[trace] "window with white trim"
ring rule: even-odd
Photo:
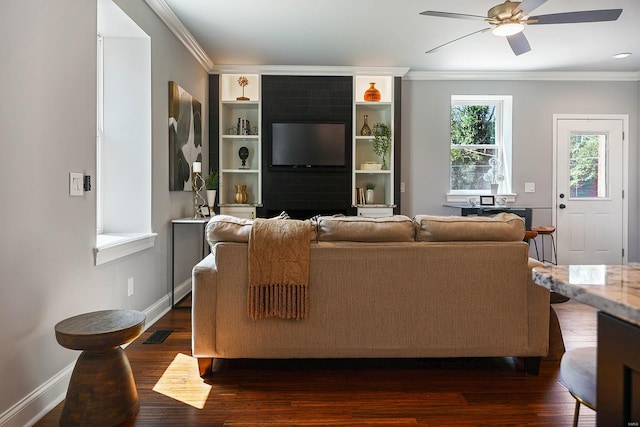
[[[151,219],[151,154],[151,41],[149,36],[111,0],[98,0],[97,93],[96,176],[95,182],[96,196],[96,245],[94,252],[96,266],[153,246],[156,234],[152,232]]]
[[[470,96],[452,95],[451,100],[450,178],[450,195],[468,195],[489,194],[492,190],[492,184],[497,187],[497,194],[511,194],[512,96],[476,95]]]

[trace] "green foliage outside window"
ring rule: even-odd
[[[488,105],[453,105],[451,111],[451,140],[452,144],[468,145],[473,144],[495,144],[495,107]]]
[[[496,120],[495,113],[496,107],[492,105],[451,105],[451,158],[450,185],[452,190],[476,190],[489,188],[489,183],[483,178],[490,169],[489,159],[499,157],[498,149],[496,145]],[[487,145],[487,148],[477,147],[479,145]],[[471,147],[463,147],[467,144]]]
[[[570,182],[571,195],[575,197],[598,197],[598,173],[599,163],[600,135],[572,135],[571,140],[570,157],[571,155]]]

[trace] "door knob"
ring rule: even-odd
[[[566,207],[566,205],[564,204],[560,204],[559,207],[561,209],[565,209]]]

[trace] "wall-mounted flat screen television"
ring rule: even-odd
[[[345,123],[327,123],[294,122],[290,123],[272,123],[272,146],[271,167],[299,167],[303,168],[320,167],[346,167],[347,132]]]

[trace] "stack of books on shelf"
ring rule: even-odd
[[[359,205],[364,205],[365,203],[365,192],[364,188],[360,187],[357,187],[356,190],[356,204]]]

